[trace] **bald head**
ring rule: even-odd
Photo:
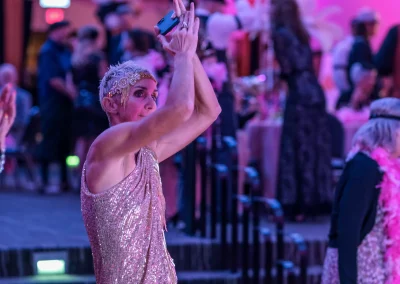
[[[3,86],[10,83],[14,85],[17,83],[18,78],[17,71],[14,65],[10,64],[2,64],[4,65],[0,65],[0,86]]]

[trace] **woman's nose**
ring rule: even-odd
[[[147,110],[151,110],[155,108],[156,107],[156,103],[154,99],[152,97],[149,97],[148,96],[147,101],[145,106]]]

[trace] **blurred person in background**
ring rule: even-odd
[[[295,0],[273,0],[271,4],[271,16],[272,38],[274,46],[275,55],[280,66],[282,79],[286,81],[288,86],[288,92],[284,114],[281,141],[277,188],[277,197],[282,204],[288,217],[301,221],[307,216],[314,216],[329,212],[329,205],[332,201],[331,146],[331,139],[328,127],[328,116],[326,110],[325,96],[316,76],[313,67],[312,51],[309,44],[310,38],[308,33],[303,24],[299,7]]]
[[[379,24],[379,16],[376,11],[368,8],[362,8],[358,13],[355,19],[356,23],[354,29],[354,40],[352,48],[349,55],[349,62],[348,67],[350,71],[352,65],[358,62],[362,63],[366,63],[373,64],[373,54],[370,41],[376,34],[378,30]]]
[[[390,90],[388,95],[400,98],[400,25],[398,24],[391,27],[387,33],[374,59],[374,62],[378,71],[379,76],[383,77],[384,86],[387,86]]]
[[[368,8],[365,8],[360,10],[355,19],[356,23],[354,29],[354,39],[348,58],[347,71],[348,77],[350,81],[350,87],[347,92],[342,92],[338,102],[343,103],[349,103],[351,100],[351,96],[348,95],[353,93],[355,87],[355,83],[351,79],[351,72],[353,65],[359,63],[365,66],[370,65],[374,66],[374,55],[371,46],[370,42],[372,37],[376,35],[379,23],[379,16],[375,11]],[[372,95],[372,99],[378,98],[379,91],[379,87],[376,83],[375,89]]]
[[[358,63],[353,65],[351,72],[351,79],[354,84],[354,89],[350,99],[348,103],[344,102],[338,102],[338,109],[336,115],[341,122],[344,123],[353,122],[351,123],[358,122],[363,123],[367,121],[369,117],[369,106],[372,101],[372,96],[376,82],[377,78],[377,72],[373,65],[365,65]]]
[[[16,116],[15,121],[10,131],[10,134],[13,138],[15,145],[20,145],[27,126],[29,122],[29,113],[32,106],[32,95],[27,91],[19,87],[17,83],[18,81],[18,76],[16,68],[11,64],[4,64],[0,66],[0,88],[4,87],[9,83],[16,92]]]
[[[7,148],[14,149],[21,149],[24,136],[30,120],[30,112],[32,105],[32,95],[27,91],[19,87],[17,83],[18,81],[18,76],[16,68],[11,64],[0,65],[0,88],[4,88],[8,85],[10,85],[16,93],[16,117],[6,141]],[[16,175],[20,173],[15,166],[23,166],[17,159],[7,159],[6,169],[7,167],[7,177],[4,181],[6,186],[11,187],[19,186],[17,188],[32,188],[33,184],[26,183],[22,176]],[[31,166],[34,162],[30,160]]]
[[[196,14],[199,18],[201,22],[201,37],[200,37],[202,49],[208,49],[212,47],[215,50],[218,61],[228,63],[227,52],[230,38],[233,32],[252,25],[254,19],[253,17],[255,14],[250,5],[247,1],[240,0],[235,2],[236,8],[236,14],[226,14],[224,11],[228,2],[227,0],[198,0],[197,3]]]
[[[151,48],[151,43],[149,38],[147,34],[140,30],[136,29],[128,32],[129,37],[123,40],[123,46],[124,52],[121,59],[121,63],[130,60],[135,61],[135,64],[139,65],[147,69],[158,79],[158,75],[162,73],[160,72],[166,67],[166,63],[164,59],[162,54]]]
[[[76,30],[72,30],[69,34],[68,37],[68,41],[67,45],[71,53],[73,53],[76,47],[78,41],[77,32]]]
[[[85,26],[80,28],[77,34],[77,41],[74,52],[72,55],[72,71],[74,84],[77,86],[78,94],[75,103],[75,111],[73,127],[74,136],[76,139],[75,150],[80,160],[79,172],[81,172],[88,151],[95,138],[108,127],[108,120],[102,109],[98,96],[98,85],[101,79],[107,71],[107,63],[104,55],[100,48],[98,40],[99,36],[99,32],[96,27],[90,26]]]
[[[16,114],[16,93],[14,89],[13,89],[11,85],[3,86],[0,95],[0,174],[3,172],[5,163],[6,138],[14,122]]]
[[[133,28],[132,23],[133,16],[133,12],[129,4],[125,3],[118,6],[113,14],[117,23],[117,29],[116,33],[110,38],[109,47],[109,64],[116,64],[120,62],[124,51],[123,44],[124,41],[129,38],[129,31]]]
[[[137,0],[138,1],[100,1],[105,3],[100,3],[97,12],[97,16],[104,26],[106,33],[106,51],[108,62],[113,65],[123,61],[122,57],[124,53],[124,43],[129,37],[129,33],[133,28],[133,20],[138,16],[141,11],[142,2]],[[156,45],[156,40],[153,32],[146,31],[141,29],[135,29],[145,37],[149,44],[149,49],[154,49]]]
[[[348,70],[349,55],[353,45],[355,37],[357,24],[357,20],[353,19],[350,24],[351,30],[351,34],[349,35],[341,41],[337,43],[333,50],[332,55],[333,73],[332,73],[335,84],[338,89],[340,94],[351,91],[351,85]]]
[[[76,90],[72,80],[71,69],[71,56],[68,44],[69,43],[70,25],[68,21],[61,21],[50,25],[48,29],[48,38],[41,48],[38,60],[38,83],[39,105],[41,116],[41,124],[43,138],[39,146],[38,153],[38,157],[41,161],[41,170],[43,186],[41,192],[49,191],[49,167],[50,163],[54,162],[59,164],[61,169],[61,189],[66,192],[69,188],[67,172],[66,158],[70,154],[72,145],[71,136],[73,105],[76,95]]]

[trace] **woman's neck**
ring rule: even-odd
[[[357,87],[354,91],[352,95],[351,106],[353,109],[358,110],[362,109],[362,108],[365,103],[365,101],[359,99],[359,97],[364,97],[364,91],[360,88]]]

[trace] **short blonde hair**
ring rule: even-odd
[[[121,103],[122,105],[127,98],[127,95],[131,86],[132,86],[142,79],[149,78],[157,82],[153,75],[152,75],[150,71],[136,64],[132,61],[127,61],[123,63],[111,66],[102,79],[100,83],[99,92],[100,101],[103,106],[102,101],[104,97],[111,97],[115,95],[122,94]]]
[[[371,119],[358,130],[353,139],[353,145],[358,147],[364,151],[371,152],[378,147],[382,147],[391,153],[395,152],[398,137],[398,132],[400,129],[400,99],[394,98],[384,98],[373,102],[370,107],[371,117],[375,117]],[[399,117],[399,119],[378,117],[381,115],[384,116],[390,116]]]

